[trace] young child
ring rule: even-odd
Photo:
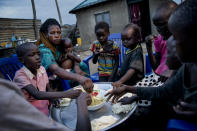
[[[48,116],[49,111],[48,108],[48,100],[52,100],[53,99],[66,97],[69,98],[75,98],[79,96],[81,91],[77,90],[71,90],[64,92],[46,92],[48,88],[49,89],[50,89],[49,84],[49,82],[47,74],[45,68],[41,66],[41,60],[40,53],[37,47],[37,46],[32,43],[25,43],[17,47],[16,51],[18,58],[23,65],[24,63],[24,66],[19,70],[16,73],[13,81],[17,84],[18,87],[22,89],[27,100],[34,106],[43,113]]]
[[[80,56],[79,58],[75,52],[74,54],[72,47],[73,49],[72,41],[68,38],[66,38],[62,40],[62,45],[63,45],[62,49],[62,53],[59,59],[59,65],[63,68],[69,71],[71,71],[73,69],[75,73],[82,75],[85,75],[85,71],[84,73],[80,68],[80,65],[83,65],[79,63],[81,62]]]
[[[164,85],[157,88],[153,87],[139,87],[125,86],[121,87],[109,92],[108,94],[110,99],[113,95],[116,102],[119,98],[119,95],[124,93],[129,92],[137,94],[133,100],[142,99],[146,99],[154,101],[166,102],[173,107],[174,111],[177,113],[177,117],[181,117],[183,119],[195,122],[196,124],[197,110],[197,76],[196,78],[197,70],[197,51],[196,36],[194,32],[197,30],[197,0],[187,0],[180,4],[173,12],[169,19],[168,24],[169,29],[172,34],[172,42],[176,42],[176,51],[180,60],[184,63],[178,71],[175,76],[168,80]]]
[[[123,84],[129,85],[133,85],[144,77],[144,67],[143,56],[143,52],[140,43],[140,28],[135,24],[129,24],[125,26],[121,34],[123,36],[121,36],[123,44],[128,49],[125,54],[122,66],[120,70],[120,73],[119,80],[113,83],[112,85],[119,87],[120,86]]]
[[[167,0],[163,2],[162,2],[156,9],[153,14],[152,21],[153,19],[153,24],[155,25],[157,30],[159,34],[156,38],[152,35],[148,36],[145,38],[146,44],[146,46],[148,54],[152,68],[155,72],[156,74],[161,76],[164,71],[168,70],[168,68],[166,64],[165,65],[166,59],[166,42],[169,37],[171,34],[168,29],[167,23],[168,25],[168,20],[172,12],[177,6],[177,4],[171,0]],[[153,54],[152,45],[152,44],[154,40],[155,54],[155,55]]]
[[[113,81],[115,75],[118,69],[119,63],[119,58],[120,50],[118,46],[112,41],[107,40],[110,33],[109,30],[109,25],[105,22],[100,22],[96,24],[95,28],[95,32],[97,39],[92,45],[91,49],[93,53],[93,62],[95,65],[98,61],[98,63],[99,81],[102,82]]]
[[[176,44],[172,39],[172,37],[170,37],[167,41],[167,49],[166,60],[166,64],[168,67],[170,69],[165,71],[161,74],[164,76],[168,78],[167,81],[170,78],[175,75],[178,70],[182,65],[182,64],[178,57],[177,58],[176,48]],[[158,80],[158,76],[151,74],[152,78],[145,77],[142,81],[138,82],[135,86],[140,87],[150,87],[148,86],[157,87],[163,85],[164,83],[160,81],[156,81]]]

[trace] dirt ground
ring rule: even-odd
[[[90,74],[96,73],[97,71],[98,64],[93,64],[91,59],[89,62]],[[86,58],[91,55],[92,55],[92,52],[89,50],[80,52],[79,53],[82,60]]]
[[[91,55],[92,55],[92,52],[89,50],[85,51],[78,51],[78,53],[79,53],[82,60]],[[90,73],[91,74],[92,74],[96,72],[97,72],[97,70],[98,64],[93,64],[91,60],[89,61]],[[144,57],[144,64],[145,62],[145,54],[147,53],[145,44],[143,43],[142,45]]]

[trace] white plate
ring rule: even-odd
[[[88,110],[92,111],[97,110],[104,106],[105,102],[104,100],[103,102],[97,105],[93,106],[88,106]]]
[[[105,99],[104,94],[105,96],[106,91],[101,89],[100,90],[100,86],[93,89],[98,91],[98,95],[97,96],[101,98],[103,98],[103,102],[97,105],[93,106],[88,106],[88,110],[95,111],[93,110],[97,110],[103,107],[106,102]]]

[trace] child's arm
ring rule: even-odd
[[[24,89],[31,95],[36,99],[41,100],[55,99],[58,98],[71,98],[73,99],[79,96],[81,92],[81,90],[70,90],[63,92],[50,92],[40,91],[35,87],[32,85],[30,84],[26,86],[22,89]]]
[[[81,61],[80,56],[79,58],[76,54],[72,53],[68,53],[68,55],[67,53],[68,57],[77,62],[80,63]]]
[[[148,54],[149,59],[152,67],[154,71],[155,69],[156,71],[156,69],[158,66],[160,62],[160,61],[158,58],[157,60],[153,53],[152,46],[154,38],[154,36],[150,35],[145,38],[146,46]]]
[[[179,103],[177,104],[179,105],[173,106],[173,108],[175,112],[178,116],[180,118],[190,120],[193,118],[196,119],[197,117],[197,105],[188,103],[183,101],[182,101]]]
[[[76,101],[77,105],[77,122],[76,131],[91,131],[91,126],[90,122],[89,115],[87,108],[87,104],[88,106],[91,102],[91,97],[86,93],[84,93],[82,92],[79,97],[78,97]]]
[[[131,68],[126,72],[127,73],[123,76],[117,81],[113,83],[115,85],[113,86],[119,87],[125,82],[128,80],[134,75],[135,71],[135,70]]]
[[[116,78],[117,69],[118,71],[119,61],[119,56],[118,54],[115,58],[115,64],[113,68],[112,74],[110,76],[108,81],[110,82],[114,81],[115,76]]]
[[[93,52],[93,57],[92,61],[95,65],[97,63],[99,54],[100,54],[99,50],[95,50],[97,51]]]

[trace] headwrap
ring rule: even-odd
[[[40,38],[36,43],[37,47],[38,46],[43,43],[46,47],[50,49],[54,56],[56,56],[56,48],[50,43],[48,39],[44,33],[40,32]]]

